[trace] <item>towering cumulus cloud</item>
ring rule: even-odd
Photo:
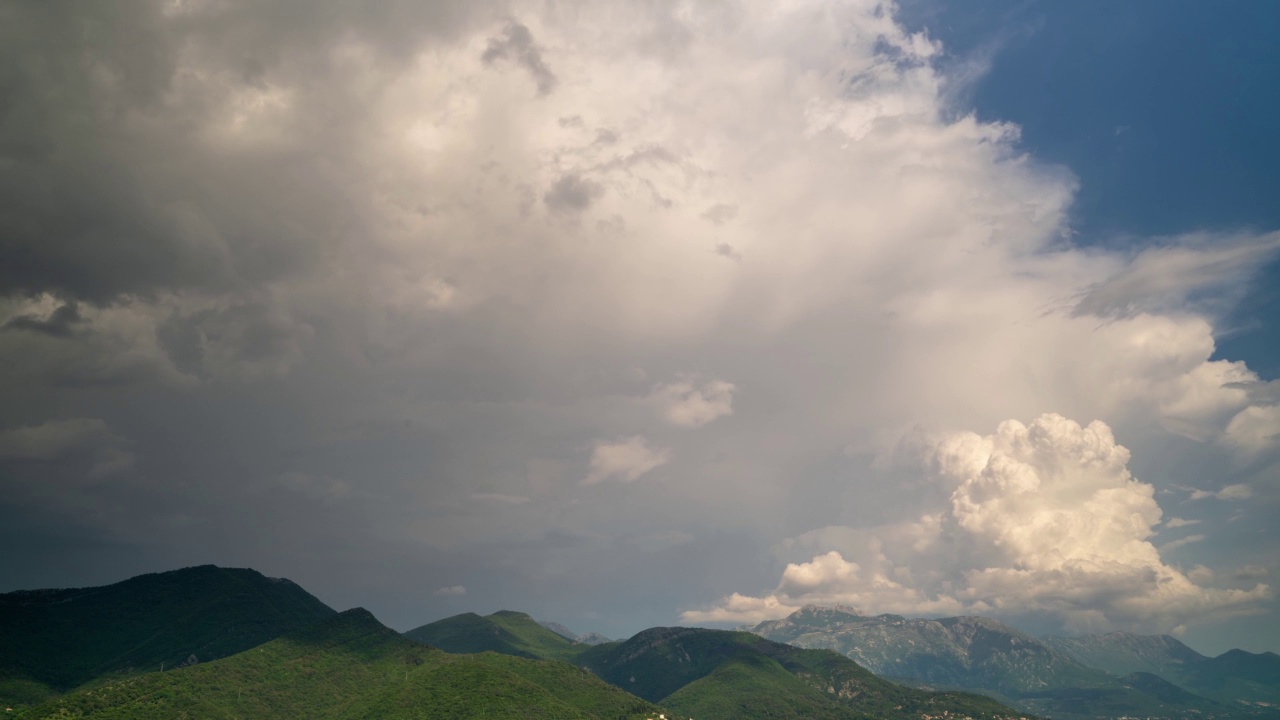
[[[894,3],[880,0],[573,1],[90,0],[0,3],[0,494],[14,537],[69,529],[58,541],[0,546],[0,563],[15,583],[75,584],[40,573],[63,562],[137,568],[138,547],[175,565],[221,556],[290,574],[353,605],[350,587],[380,588],[403,607],[405,627],[459,599],[494,608],[527,597],[529,612],[626,633],[694,607],[687,620],[751,618],[826,599],[903,612],[1036,613],[1076,626],[1175,625],[1259,608],[1277,556],[1270,522],[1280,421],[1275,389],[1242,363],[1214,355],[1221,314],[1280,243],[1274,232],[1197,233],[1112,246],[1079,236],[1069,223],[1076,178],[1027,154],[1015,125],[954,105],[965,94],[939,41],[899,24]]]
[[[1097,420],[1084,427],[1058,415],[1043,415],[1027,426],[1015,420],[1003,421],[992,436],[961,433],[939,437],[922,459],[951,490],[948,504],[916,522],[847,534],[852,560],[833,550],[805,562],[788,565],[774,594],[759,599],[733,594],[711,610],[685,612],[686,621],[753,620],[774,617],[808,603],[849,603],[871,612],[1029,615],[1040,612],[1059,617],[1067,630],[1084,631],[1134,627],[1168,630],[1195,620],[1255,609],[1257,602],[1271,597],[1269,586],[1260,583],[1244,591],[1197,586],[1186,574],[1163,562],[1151,541],[1162,514],[1151,485],[1135,480],[1128,471],[1129,451],[1116,443],[1109,426]]]

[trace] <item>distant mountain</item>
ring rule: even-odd
[[[1120,676],[1135,672],[1151,673],[1175,682],[1192,668],[1207,658],[1169,635],[1145,636],[1124,632],[1102,633],[1071,638],[1054,636],[1041,638],[1046,644],[1086,665]]]
[[[1228,705],[1264,703],[1280,707],[1280,657],[1273,653],[1254,654],[1241,650],[1233,650],[1213,658],[1204,656],[1170,636],[1143,636],[1130,633],[1116,632],[1081,636],[1076,638],[1046,637],[1044,642],[1082,662],[1118,675],[1139,672],[1156,675],[1185,689]]]
[[[544,621],[538,621],[539,624],[564,638],[574,642],[590,645],[595,645],[612,642],[609,638],[594,632],[590,632],[580,635],[577,634],[565,626],[559,623]]]
[[[25,705],[105,676],[123,675],[204,662],[232,655],[333,616],[336,612],[289,580],[267,577],[253,570],[223,568],[209,565],[145,575],[102,587],[11,592],[0,596],[0,703]]]
[[[1065,687],[1102,687],[1114,685],[1114,679],[1051,648],[1037,638],[996,621],[979,617],[958,617],[935,620],[909,619],[897,615],[861,616],[847,610],[808,606],[784,619],[764,622],[749,630],[766,638],[802,647],[833,649],[881,676],[906,678],[933,684],[988,690],[1008,695]]]
[[[662,704],[678,714],[706,720],[799,719],[847,720],[866,718],[917,718],[947,714],[978,718],[1016,717],[1017,712],[984,697],[958,692],[936,693],[906,688],[881,679],[837,653],[803,649],[772,642],[748,633],[692,628],[652,628],[626,641],[594,646],[580,654],[576,661],[606,680],[645,699]]]
[[[925,688],[959,688],[987,693],[1022,710],[1055,718],[1140,716],[1149,717],[1183,717],[1190,713],[1245,717],[1280,716],[1264,707],[1240,705],[1226,692],[1206,692],[1210,679],[1192,685],[1165,673],[1173,666],[1204,667],[1194,663],[1196,653],[1175,640],[1115,634],[1108,639],[1039,639],[991,619],[976,617],[909,619],[895,615],[863,616],[854,609],[808,606],[783,619],[762,622],[749,630],[767,638],[801,647],[833,649],[878,674]],[[1239,683],[1230,686],[1239,693]]]
[[[451,653],[473,653],[491,651],[525,658],[571,660],[585,647],[545,627],[525,613],[504,610],[485,616],[466,613],[424,625],[404,633],[406,638],[436,647]]]
[[[1253,653],[1236,649],[1213,658],[1209,658],[1193,667],[1185,679],[1186,686],[1205,695],[1227,702],[1236,701],[1280,707],[1280,656],[1273,652]]]
[[[533,661],[504,655],[452,655],[403,638],[362,609],[355,609],[261,646],[215,662],[112,681],[58,698],[23,714],[23,720],[74,718],[89,720],[168,720],[172,718],[239,718],[243,720],[306,718],[313,720],[447,718],[453,720],[538,718],[576,720],[635,720],[658,717],[662,710],[565,663]]]
[[[559,623],[547,621],[537,621],[539,624],[564,638],[573,641],[578,641],[578,634],[571,630],[567,627]]]

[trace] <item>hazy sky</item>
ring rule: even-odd
[[[466,610],[514,609],[618,637],[655,624],[756,622],[808,603],[853,604],[870,613],[990,615],[1035,632],[1174,631],[1199,650],[1279,650],[1280,505],[1279,163],[1280,53],[1269,35],[1280,14],[1270,3],[960,3],[793,0],[718,2],[215,0],[30,1],[0,8],[0,590],[109,583],[139,573],[212,562],[290,577],[338,609],[361,604],[400,630]]]

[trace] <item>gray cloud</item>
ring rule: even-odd
[[[499,60],[511,60],[527,70],[535,81],[540,95],[546,95],[554,90],[558,81],[556,77],[547,66],[527,27],[515,21],[510,21],[504,29],[502,37],[491,38],[481,58],[487,65]]]
[[[77,304],[75,301],[63,303],[45,319],[33,314],[21,314],[13,316],[3,324],[2,329],[25,330],[40,333],[57,338],[65,338],[71,336],[78,325],[82,324],[84,319],[79,313]]]
[[[111,581],[115,575],[200,562],[246,564],[299,581],[336,606],[365,605],[404,628],[459,609],[435,588],[466,587],[467,609],[519,608],[613,636],[676,620],[679,610],[774,587],[786,566],[838,548],[827,527],[873,528],[911,519],[955,490],[886,460],[905,433],[980,431],[1047,411],[1107,422],[1133,452],[1133,471],[1158,490],[1215,477],[1256,488],[1249,512],[1275,501],[1272,488],[1235,463],[1237,440],[1265,455],[1274,431],[1266,394],[1239,389],[1261,380],[1245,366],[1214,360],[1212,295],[1246,278],[1271,236],[1172,239],[1143,257],[1062,246],[1072,181],[1021,156],[1012,129],[948,113],[933,44],[858,6],[841,6],[839,23],[769,4],[583,6],[559,16],[519,2],[12,2],[0,9],[0,395],[6,452],[0,502],[8,518],[0,554],[12,587]],[[1205,564],[1270,562],[1235,554],[1213,503],[1198,504],[1206,540],[1183,550]],[[796,558],[771,551],[797,537],[822,538]],[[1259,511],[1231,526],[1252,532],[1264,523]],[[42,538],[40,563],[30,560],[30,537]],[[1009,596],[1051,601],[1015,586]]]
[[[85,476],[91,479],[99,479],[122,473],[132,468],[134,459],[124,438],[113,432],[103,420],[95,418],[77,418],[65,420],[52,420],[38,425],[21,427],[0,431],[0,461],[16,462],[51,463],[77,462],[86,465]]]
[[[594,200],[604,191],[599,184],[575,174],[565,174],[558,179],[544,195],[544,201],[548,208],[556,212],[580,212],[589,208]]]

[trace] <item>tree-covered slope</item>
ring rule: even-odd
[[[1192,668],[1181,684],[1196,692],[1223,702],[1258,704],[1280,708],[1280,656],[1272,652],[1256,653],[1235,649],[1215,657],[1206,659]]]
[[[658,708],[600,680],[585,671],[563,663],[529,660],[500,654],[454,655],[405,639],[359,608],[231,657],[176,670],[130,677],[77,691],[22,713],[23,720],[63,719],[144,720],[182,718],[257,720],[271,718],[306,718],[318,720],[533,718],[551,720],[619,720],[657,717]]]
[[[237,653],[334,615],[334,611],[291,581],[266,577],[253,570],[221,568],[210,565],[136,577],[104,587],[14,592],[0,595],[0,701],[13,705],[31,702],[105,676],[172,668],[184,663],[203,662]]]
[[[586,648],[545,627],[525,613],[504,610],[485,616],[466,613],[441,620],[407,631],[404,635],[412,640],[434,646],[451,653],[472,653],[490,651],[521,657],[570,661]]]
[[[933,693],[903,687],[879,678],[836,652],[807,650],[773,642],[749,633],[690,628],[652,628],[624,641],[597,646],[580,654],[577,660],[602,678],[645,699],[659,702],[679,714],[707,720],[766,718],[779,720],[809,718],[915,718],[946,713],[974,718],[1017,717],[1016,712],[988,698],[961,693]]]

